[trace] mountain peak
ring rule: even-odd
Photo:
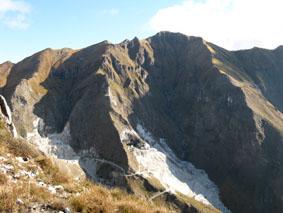
[[[276,51],[256,48],[249,50],[229,51],[205,41],[199,37],[188,36],[183,34],[164,31],[143,40],[134,38],[115,45],[106,41],[78,50],[63,49],[59,50],[47,49],[15,65],[7,75],[8,81],[2,90],[13,112],[15,125],[20,135],[40,147],[48,154],[63,161],[77,160],[87,175],[106,184],[124,187],[134,192],[144,188],[135,191],[136,182],[130,182],[129,177],[134,177],[135,181],[161,188],[156,193],[170,193],[177,196],[181,194],[204,205],[213,206],[225,212],[229,209],[234,212],[282,212],[283,206],[283,156],[283,101],[282,97],[283,85],[283,55],[279,46]]]
[[[6,66],[11,65],[15,64],[14,63],[8,60],[9,61],[6,61],[1,64],[0,65],[1,66],[3,66],[6,65],[4,66],[8,65]]]

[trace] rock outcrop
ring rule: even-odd
[[[50,138],[68,127],[70,135],[67,143],[78,157],[80,164],[93,179],[113,180],[111,184],[125,185],[127,175],[139,175],[152,182],[158,182],[165,190],[176,194],[180,193],[227,212],[282,212],[283,180],[282,168],[283,99],[281,95],[283,80],[283,49],[267,50],[258,48],[240,51],[228,51],[197,37],[190,37],[177,33],[162,32],[145,40],[133,39],[117,44],[112,44],[106,41],[77,51],[68,49],[56,50],[47,49],[27,58],[13,66],[7,78],[7,82],[1,90],[12,109],[14,122],[20,135],[28,138],[34,130],[43,138]],[[115,166],[104,162],[113,162]]]
[[[7,103],[5,98],[1,95],[0,96],[0,114],[1,120],[3,120],[5,124],[6,124],[13,136],[13,137],[17,137],[17,132],[12,120],[12,116],[10,108]]]

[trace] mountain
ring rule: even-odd
[[[283,212],[283,154],[282,138],[283,128],[283,100],[281,93],[283,86],[283,50],[281,46],[274,50],[255,48],[249,50],[229,51],[205,41],[201,38],[183,35],[179,33],[161,32],[142,41],[136,38],[115,45],[105,41],[80,50],[64,49],[58,50],[46,49],[27,58],[16,64],[0,69],[5,75],[1,76],[2,87],[0,91],[6,98],[12,110],[13,120],[19,135],[37,146],[44,152],[57,159],[59,165],[70,166],[70,173],[76,174],[80,169],[94,180],[109,185],[124,187],[137,194],[137,190],[127,177],[132,176],[140,177],[155,187],[160,186],[167,192],[192,198],[205,205],[212,206],[224,212]]]

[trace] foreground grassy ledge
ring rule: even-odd
[[[70,211],[81,212],[172,212],[171,210],[154,203],[151,203],[146,200],[141,199],[117,188],[111,189],[95,184],[87,180],[74,180],[70,177],[66,177],[50,159],[40,152],[34,147],[25,141],[18,139],[13,139],[6,129],[4,124],[0,121],[0,212],[11,212],[39,210],[54,211],[62,211],[66,212]]]

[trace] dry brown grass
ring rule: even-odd
[[[7,212],[11,210],[14,210],[15,206],[15,200],[12,196],[10,192],[10,191],[7,190],[2,188],[0,191],[0,212]]]
[[[53,195],[46,189],[42,187],[40,187],[34,184],[23,183],[21,184],[11,184],[4,187],[1,187],[0,192],[0,212],[19,212],[20,209],[24,209],[32,203],[48,203],[51,208],[58,210],[63,210],[67,205],[66,206],[66,201],[61,200],[57,198]],[[19,197],[24,203],[23,205],[20,205],[16,203],[16,201]]]
[[[27,194],[24,196],[28,196],[29,201],[36,202],[41,202],[51,201],[53,197],[52,195],[46,188],[40,187],[34,184],[31,184],[27,186],[26,187]]]
[[[76,181],[70,181],[66,183],[63,183],[62,186],[63,186],[65,191],[69,193],[80,193],[84,191],[85,189],[89,188],[94,185],[94,183],[87,179],[79,181],[78,182]]]
[[[38,165],[41,167],[44,173],[43,177],[41,178],[45,180],[45,182],[53,184],[65,184],[69,182],[70,180],[68,176],[60,171],[57,165],[49,158],[43,156],[40,160],[37,160]]]
[[[199,212],[212,213],[221,213],[221,211],[209,205],[206,205],[202,203],[197,201],[193,198],[191,198],[180,193],[177,193],[178,198],[186,203],[188,203],[195,207]]]
[[[16,201],[19,195],[26,193],[26,188],[21,186],[11,185],[7,185],[9,186],[5,186],[1,187],[0,192],[0,212],[18,212],[21,207],[16,204]]]
[[[0,155],[2,155],[6,153],[7,153],[7,146],[6,141],[8,141],[11,137],[11,136],[8,132],[6,128],[6,127],[0,117]]]
[[[7,163],[13,165],[16,170],[17,164],[14,158],[19,156],[34,159],[35,164],[35,168],[28,164],[26,170],[33,170],[41,168],[43,172],[42,176],[46,183],[52,183],[54,184],[65,183],[69,181],[68,179],[58,168],[52,161],[36,149],[34,146],[23,140],[17,139],[12,138],[8,132],[4,124],[0,120],[0,156],[3,155],[10,154],[10,156],[6,162]],[[16,199],[20,198],[24,200],[25,204],[32,202],[37,202],[48,203],[56,209],[62,209],[65,204],[60,200],[60,201],[49,192],[46,188],[40,187],[34,184],[35,183],[30,184],[29,182],[18,182],[17,184],[9,183],[6,174],[0,173],[0,212],[17,212],[20,207],[16,203]]]
[[[18,156],[30,158],[35,158],[41,155],[42,155],[34,146],[30,144],[23,140],[19,139],[10,138],[9,140],[6,140],[6,145],[9,151],[9,153],[15,155],[13,156]]]
[[[67,201],[62,199],[56,198],[54,198],[50,203],[49,205],[52,209],[60,211],[64,211],[64,209],[68,207],[68,205]]]
[[[75,197],[71,198],[70,202],[74,211],[81,212],[105,212],[105,213],[109,212],[109,213],[114,210],[114,206],[111,202],[110,194],[106,192],[106,191],[99,187],[92,187],[87,191],[78,196],[73,196]]]
[[[5,174],[1,173],[0,174],[0,186],[3,185],[5,185],[8,181],[8,180]]]
[[[13,138],[7,129],[7,128],[1,119],[0,120],[0,155],[3,155],[7,153],[11,154],[15,156],[19,156],[23,157],[34,158],[40,155],[42,155],[34,146],[21,139],[17,139]]]
[[[34,159],[36,163],[40,166],[44,173],[43,177],[46,182],[56,184],[66,183],[70,180],[69,179],[66,175],[62,173],[52,160],[39,151],[31,144],[30,144],[24,140],[20,139],[13,139],[1,121],[0,122],[0,155],[2,155],[8,153],[18,157],[18,156],[23,157]]]
[[[78,196],[74,196],[70,199],[70,203],[74,211],[83,212],[102,212],[106,213],[115,212],[121,212],[125,213],[130,212],[142,213],[147,212],[149,213],[154,212],[170,212],[166,209],[152,204],[145,200],[140,199],[136,196],[127,194],[126,192],[118,189],[108,189],[104,187],[96,185],[92,185],[88,190],[82,193]]]

